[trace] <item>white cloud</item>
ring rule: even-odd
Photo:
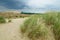
[[[34,12],[42,12],[47,11],[54,10],[58,9],[56,10],[60,10],[59,7],[60,9],[60,1],[58,0],[27,0],[26,3],[26,4],[28,7],[29,8],[25,7],[24,9],[26,10],[23,11],[29,12],[27,11]],[[30,8],[32,9],[29,9]]]
[[[41,8],[42,7],[43,8],[47,6],[48,5],[54,5],[55,0],[29,0],[25,3],[30,7],[33,8]]]

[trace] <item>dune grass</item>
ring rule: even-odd
[[[47,31],[44,23],[42,22],[40,22],[40,17],[42,16],[35,15],[33,16],[32,16],[28,19],[25,21],[23,26],[21,26],[21,30],[22,34],[26,35],[29,39],[34,40],[39,39],[41,37],[46,35]],[[41,23],[42,23],[42,24],[41,25]]]
[[[42,15],[37,15],[37,14],[32,16],[27,19],[21,27],[21,32],[24,36],[25,35],[30,39],[34,40],[41,39],[42,36],[44,39],[44,35],[45,37],[48,31],[49,32],[47,29],[47,26],[51,26],[52,29],[51,29],[54,35],[55,39],[56,40],[60,40],[60,12],[49,12],[47,13],[46,13]],[[53,36],[53,35],[52,34],[52,36]]]
[[[5,23],[6,21],[4,17],[0,16],[0,23]]]
[[[56,40],[60,40],[60,12],[52,12],[54,13],[50,12],[52,13],[46,13],[43,18],[44,18],[46,24],[53,27],[53,30],[55,37]]]
[[[53,26],[55,36],[56,40],[60,40],[60,13],[57,13],[57,17],[54,18],[56,18],[55,21],[54,25]]]

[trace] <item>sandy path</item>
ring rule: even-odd
[[[12,22],[10,23],[0,24],[0,40],[22,40],[20,36],[21,36],[19,32],[19,28],[22,23],[23,23],[26,18],[22,18],[18,19],[12,19]]]

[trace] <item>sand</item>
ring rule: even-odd
[[[21,24],[23,24],[23,23],[26,18],[20,18],[16,19],[10,19],[13,21],[9,23],[0,24],[0,40],[23,40],[23,38],[21,38],[20,29]]]

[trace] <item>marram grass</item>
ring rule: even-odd
[[[52,26],[55,37],[56,40],[60,40],[60,12],[52,12],[54,13],[50,12],[52,13],[46,13],[43,18],[44,18],[45,22],[48,26]]]
[[[42,15],[34,15],[30,17],[24,22],[24,24],[21,26],[21,32],[23,35],[27,36],[29,39],[31,39],[31,40],[37,40],[37,39],[40,39],[40,40],[47,40],[48,39],[48,40],[53,40],[52,38],[49,39],[48,36],[47,39],[44,39],[46,35],[47,36],[47,34],[50,36],[50,34],[48,34],[48,33],[50,33],[49,29],[48,28],[51,27],[50,29],[52,32],[51,34],[53,33],[53,35],[51,36],[55,37],[54,40],[60,40],[60,12],[49,12]],[[47,27],[47,26],[49,26]],[[48,30],[47,29],[48,29]],[[42,39],[41,39],[42,38]]]
[[[41,17],[37,15],[33,15],[35,16],[32,16],[24,22],[23,26],[21,26],[21,31],[23,35],[25,35],[30,39],[35,40],[40,38],[41,37],[45,36],[47,34],[47,30],[46,29],[45,24],[44,24],[42,19],[39,18]],[[41,20],[41,21],[40,22],[40,20]]]

